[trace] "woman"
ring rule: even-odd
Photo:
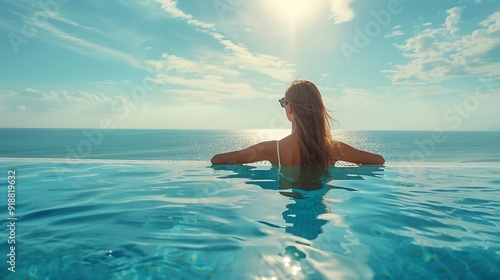
[[[285,110],[288,119],[292,124],[292,130],[291,134],[278,141],[267,141],[259,143],[245,149],[214,155],[211,160],[211,164],[238,164],[255,162],[268,160],[272,165],[283,166],[298,166],[313,167],[322,166],[326,167],[332,165],[337,161],[344,161],[359,164],[374,164],[381,165],[385,163],[383,156],[360,150],[341,142],[333,140],[330,130],[330,117],[325,107],[319,90],[312,82],[305,80],[295,80],[286,91],[285,97],[278,101]]]

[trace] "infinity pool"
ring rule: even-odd
[[[211,166],[205,161],[137,161],[0,159],[0,166],[5,178],[0,182],[3,190],[0,206],[7,219],[7,170],[16,170],[16,239],[15,272],[8,271],[9,263],[0,273],[1,279],[302,279],[498,279],[500,274],[500,180],[498,163],[482,164],[425,163],[362,167],[346,166],[330,168],[331,178],[310,189],[281,189],[275,169],[271,165]],[[7,240],[10,229],[3,226],[3,239],[0,249],[6,261],[10,250]]]

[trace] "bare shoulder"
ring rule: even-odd
[[[276,140],[271,140],[267,141],[261,142],[251,147],[255,147],[256,149],[265,150],[272,150],[275,146],[276,148]]]
[[[335,151],[340,153],[345,150],[348,149],[353,149],[355,148],[343,142],[339,141],[333,141],[332,147],[334,150]]]

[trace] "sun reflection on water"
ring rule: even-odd
[[[302,270],[302,267],[301,267],[299,262],[297,261],[292,260],[289,256],[285,255],[282,260],[283,260],[283,264],[286,269],[287,272],[294,276],[297,276],[298,272]],[[272,276],[270,277],[263,277],[260,279],[265,280],[276,280],[277,278],[276,276]],[[292,263],[293,261],[293,265]]]

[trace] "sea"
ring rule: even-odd
[[[299,179],[286,183],[274,165],[264,162],[241,165],[211,165],[209,161],[214,154],[244,148],[262,141],[281,139],[291,132],[283,129],[219,130],[88,129],[0,128],[0,201],[2,224],[0,279],[318,279],[500,279],[500,131],[332,131],[334,138],[358,148],[383,155],[387,162],[380,166],[359,166],[347,163],[336,164],[320,177],[302,176],[300,169],[289,169],[289,173]]]

